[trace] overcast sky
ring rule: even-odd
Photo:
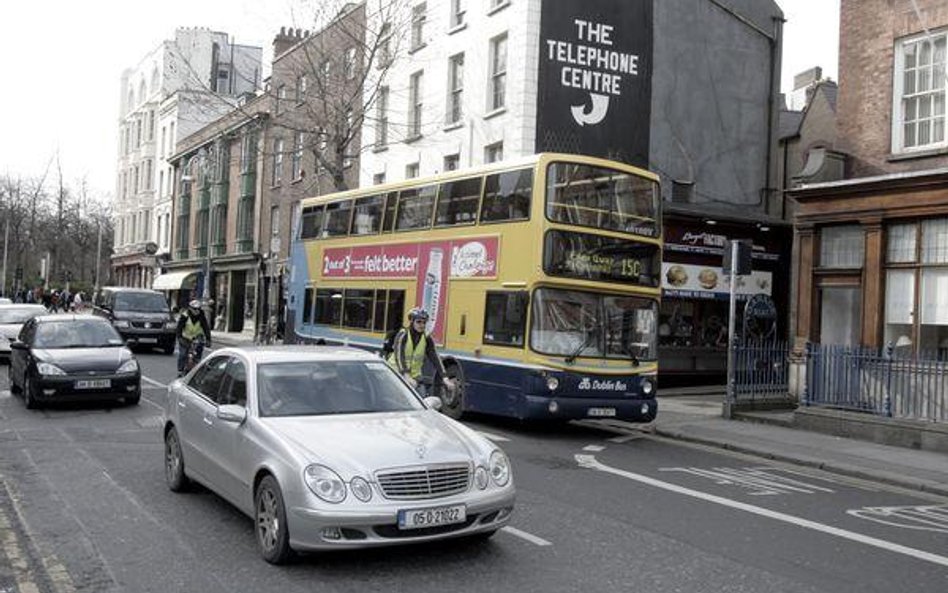
[[[0,55],[5,84],[0,96],[0,110],[5,120],[0,132],[0,173],[38,177],[58,153],[68,182],[85,177],[93,191],[111,194],[114,190],[120,76],[124,68],[131,67],[163,40],[172,38],[177,26],[203,26],[232,34],[237,44],[260,45],[268,62],[273,35],[283,25],[310,28],[303,15],[306,5],[320,0],[166,0],[148,4],[127,0],[2,0],[0,11]],[[839,0],[776,0],[786,14],[781,90],[790,91],[793,75],[814,66],[821,65],[825,76],[837,79],[838,21]]]

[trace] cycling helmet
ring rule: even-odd
[[[425,309],[419,307],[415,307],[409,311],[408,316],[409,321],[413,322],[420,319],[420,320],[429,321],[429,315]]]
[[[200,309],[201,305],[200,301],[197,299],[192,299],[188,304],[189,307],[193,309]]]

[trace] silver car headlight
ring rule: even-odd
[[[66,373],[59,367],[53,364],[49,363],[42,362],[37,364],[37,370],[40,374],[45,375],[65,375]]]
[[[487,470],[482,466],[478,466],[475,471],[474,478],[475,484],[478,489],[482,490],[488,487],[489,481],[489,475]]]
[[[504,486],[510,481],[510,469],[509,462],[505,454],[499,450],[495,450],[490,457],[489,470],[491,479],[498,486]]]
[[[138,371],[139,367],[137,361],[134,359],[130,359],[124,363],[115,371],[119,374],[128,373],[133,373]]]
[[[372,492],[371,487],[365,479],[357,476],[350,481],[349,487],[355,497],[362,502],[368,502],[372,497]]]
[[[126,320],[115,320],[113,323],[114,327],[119,328],[126,328],[130,327],[129,322]]]
[[[304,472],[304,480],[309,489],[317,496],[324,501],[335,504],[342,502],[346,497],[346,489],[345,484],[339,475],[328,467],[317,464],[307,466]]]

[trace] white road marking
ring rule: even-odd
[[[920,505],[918,506],[867,507],[858,509],[847,510],[848,514],[860,518],[891,526],[909,529],[948,533],[948,505]]]
[[[142,378],[143,381],[152,385],[162,388],[167,388],[167,384],[162,383],[158,381],[152,379],[143,375]]]
[[[157,403],[143,396],[142,397],[140,401],[143,401],[148,404],[158,409],[159,410],[164,411],[164,407]]]
[[[510,526],[505,526],[500,530],[523,539],[538,546],[551,546],[553,543],[534,535],[520,530]]]
[[[683,487],[646,476],[607,466],[596,460],[595,456],[576,454],[575,458],[578,464],[582,467],[615,475],[654,487],[761,516],[859,543],[915,558],[924,561],[948,567],[948,557],[938,555],[928,552],[827,525],[803,518]]]
[[[594,445],[588,445],[583,448],[584,451],[593,452],[600,452],[604,450],[605,448],[604,446]]]
[[[776,468],[734,468],[720,467],[705,469],[694,467],[663,467],[660,471],[685,473],[710,479],[719,485],[735,486],[749,490],[748,494],[752,496],[767,496],[794,493],[812,494],[818,492],[833,493],[833,490],[775,474]]]
[[[477,432],[482,436],[492,441],[497,442],[507,442],[511,439],[501,436],[490,433],[484,431],[478,430]]]

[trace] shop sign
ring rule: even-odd
[[[755,294],[745,304],[743,320],[743,340],[763,340],[771,337],[776,333],[777,313],[776,306],[772,298],[765,294]]]
[[[662,289],[665,296],[685,298],[714,299],[728,299],[730,292],[730,276],[723,273],[720,267],[664,262],[662,266]],[[744,298],[757,294],[772,295],[772,273],[768,271],[754,270],[751,275],[737,277],[736,294]]]

